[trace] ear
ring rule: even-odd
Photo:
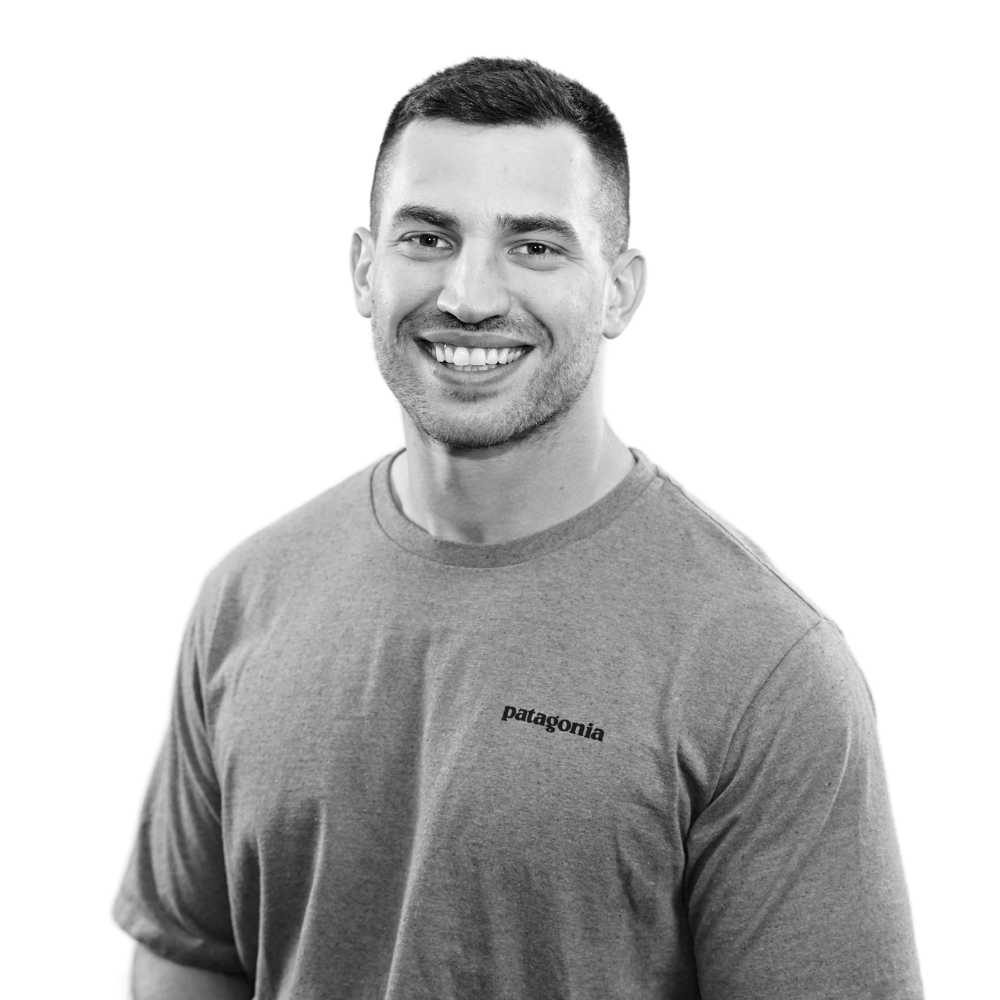
[[[370,318],[372,313],[374,244],[371,233],[366,228],[357,228],[352,237],[350,263],[355,295],[356,307],[362,316]]]
[[[610,277],[612,285],[610,297],[606,307],[603,334],[607,339],[613,339],[622,333],[630,321],[644,296],[646,277],[646,263],[640,250],[630,249],[619,256],[612,267]]]

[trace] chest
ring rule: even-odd
[[[442,849],[509,851],[518,865],[552,864],[546,844],[561,843],[576,860],[604,855],[624,838],[646,851],[681,837],[686,820],[683,792],[671,763],[674,743],[670,652],[604,621],[587,628],[554,619],[541,623],[519,616],[482,614],[478,620],[407,622],[387,618],[332,622],[320,616],[291,614],[258,632],[249,631],[228,653],[215,679],[212,728],[230,836],[236,841],[277,842],[321,826],[336,826],[346,850],[363,851],[373,842],[410,842],[415,835],[438,837]]]

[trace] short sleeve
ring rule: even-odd
[[[922,995],[908,904],[868,689],[836,626],[823,620],[800,639],[770,674],[738,724],[712,799],[689,830],[685,889],[701,994],[704,1000],[841,1000],[846,997],[870,1000],[919,1000]]]
[[[229,974],[246,974],[235,947],[228,893],[221,820],[221,798],[207,732],[193,618],[185,636],[177,672],[169,727],[160,751],[144,801],[132,855],[112,912],[116,922],[129,934],[161,957],[181,964]]]

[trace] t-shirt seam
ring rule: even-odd
[[[726,773],[736,736],[740,731],[746,718],[757,702],[773,676],[798,646],[814,631],[824,625],[833,623],[823,615],[794,641],[778,659],[761,682],[743,711],[732,730],[709,800],[715,799],[722,776]]]
[[[688,494],[684,488],[666,475],[661,473],[661,478],[672,485],[683,499],[697,511],[714,524],[734,542],[738,545],[743,552],[752,558],[754,562],[772,576],[786,589],[821,618],[825,618],[822,612],[779,573],[755,552],[726,525],[719,518]]]

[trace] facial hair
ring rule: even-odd
[[[479,449],[493,447],[545,433],[554,428],[584,392],[593,375],[599,355],[600,329],[583,330],[562,359],[556,357],[556,346],[550,330],[536,318],[525,316],[492,317],[479,324],[463,324],[450,314],[422,306],[402,318],[394,332],[385,328],[375,301],[371,318],[376,359],[383,378],[417,428],[426,436],[453,449]],[[471,389],[448,388],[413,364],[411,343],[424,331],[454,330],[482,334],[498,334],[533,346],[532,352],[542,352],[526,385],[497,407],[495,399]],[[443,394],[463,405],[456,416],[454,406],[444,407],[435,402]]]

